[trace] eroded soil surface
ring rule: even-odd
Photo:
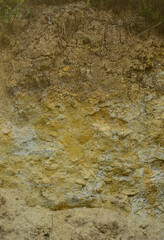
[[[163,38],[154,29],[141,34],[147,27],[144,19],[137,13],[129,9],[116,14],[110,9],[106,11],[97,9],[81,2],[62,6],[53,6],[39,5],[26,12],[20,21],[15,23],[11,32],[0,40],[0,189],[0,239],[9,240],[39,239],[48,240],[127,240],[138,239],[163,240],[162,220],[164,210],[163,197],[163,186],[164,172],[163,168],[164,154],[164,52]]]
[[[91,209],[81,208],[57,211],[51,211],[45,208],[39,207],[27,207],[24,201],[21,200],[22,197],[20,191],[10,190],[2,190],[0,197],[0,232],[1,240],[48,240],[162,240],[164,236],[162,233],[162,222],[160,226],[154,221],[152,225],[151,219],[147,220],[138,220],[138,222],[133,218],[119,215],[119,214],[113,211],[101,208],[97,209]]]

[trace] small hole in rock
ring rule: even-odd
[[[44,234],[44,236],[45,240],[49,240],[50,238],[50,237],[49,233],[48,233]]]

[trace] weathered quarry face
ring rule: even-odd
[[[29,18],[23,18],[15,29],[16,35],[11,36],[9,45],[1,48],[0,69],[1,73],[0,100],[0,180],[1,188],[19,188],[28,206],[41,205],[53,209],[59,209],[79,207],[104,207],[143,216],[147,214],[162,214],[164,208],[162,196],[163,184],[164,136],[163,132],[164,120],[164,72],[163,43],[157,35],[146,36],[142,39],[136,36],[134,29],[138,23],[130,13],[126,13],[126,21],[124,15],[119,18],[111,13],[84,8],[82,3],[63,7],[36,7]],[[133,26],[132,30],[129,26]]]

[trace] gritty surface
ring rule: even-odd
[[[111,10],[102,11],[88,7],[84,7],[83,2],[64,6],[38,6],[33,8],[31,13],[26,15],[14,25],[13,31],[6,45],[0,45],[1,50],[0,67],[1,76],[0,81],[0,190],[20,190],[23,203],[34,208],[45,207],[50,210],[62,210],[68,208],[97,208],[101,207],[119,212],[120,214],[131,215],[145,219],[152,216],[160,223],[163,217],[164,208],[163,199],[164,195],[163,191],[164,173],[163,169],[164,149],[164,56],[163,39],[153,31],[139,36],[140,31],[146,28],[141,17],[129,10],[125,13],[121,12],[119,16],[114,14]]]
[[[37,206],[38,207],[27,207],[24,201],[21,200],[22,197],[20,191],[10,190],[2,190],[0,197],[0,232],[1,240],[48,240],[121,240],[162,240],[164,236],[162,232],[162,221],[160,225],[148,219],[137,221],[130,216],[126,217],[113,211],[101,208],[99,209],[95,208],[95,209],[80,208],[67,210],[55,211],[51,211],[48,209]]]

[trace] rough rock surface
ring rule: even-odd
[[[163,195],[164,170],[163,172],[164,150],[164,49],[161,37],[152,32],[138,36],[139,27],[143,26],[142,18],[129,11],[120,13],[119,17],[110,11],[100,11],[86,6],[82,3],[63,6],[36,6],[31,13],[26,14],[14,27],[13,34],[7,44],[1,45],[0,72],[1,72],[0,97],[0,189],[18,189],[23,193],[22,197],[29,207],[39,206],[46,207],[52,210],[59,210],[69,208],[85,207],[96,208],[101,207],[116,210],[121,213],[139,216],[145,219],[151,215],[161,220],[164,210]]]

